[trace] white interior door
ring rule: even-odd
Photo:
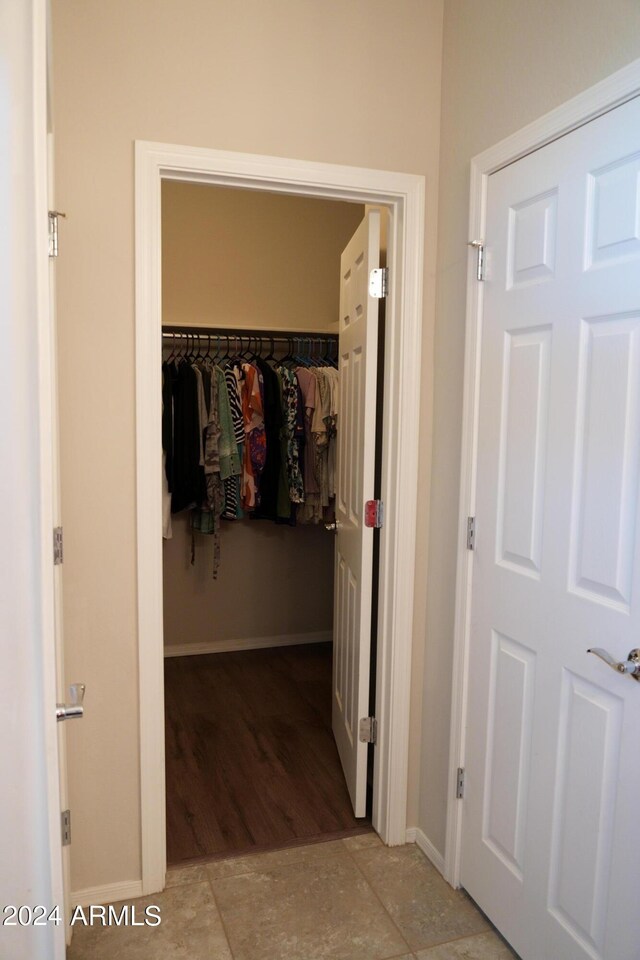
[[[379,266],[380,242],[380,213],[370,210],[341,256],[339,350],[340,402],[339,406],[337,471],[333,681],[333,730],[356,817],[365,817],[366,811],[367,744],[359,740],[359,720],[369,714],[373,540],[373,529],[364,526],[365,501],[374,497],[378,301],[369,295],[369,272]]]
[[[49,257],[49,336],[47,355],[44,360],[48,367],[48,381],[50,386],[51,476],[51,488],[53,523],[56,528],[62,527],[59,452],[59,430],[57,357],[56,298],[56,257]],[[65,680],[63,641],[63,600],[62,563],[54,566],[55,648],[57,699],[59,703],[66,703],[70,697]],[[57,727],[60,794],[60,811],[69,809],[67,765],[67,722],[58,722]],[[71,913],[71,880],[70,845],[63,845],[62,856],[64,898],[64,914],[66,922],[66,942],[71,942],[72,928],[68,923]],[[48,198],[49,210],[55,211],[54,170],[54,137],[51,129],[53,118],[49,117],[48,152]]]
[[[477,472],[477,535],[473,574],[462,874],[463,885],[525,960],[636,960],[640,955],[640,835],[636,827],[640,798],[640,684],[586,651],[603,646],[620,662],[640,643],[640,532],[638,522],[640,450],[640,100],[634,100],[489,177],[486,227],[488,271],[484,294]]]
[[[47,161],[46,136],[46,2],[40,0],[0,4],[0,211],[2,254],[0,258],[0,311],[4,356],[0,410],[0,489],[4,505],[2,528],[3,555],[0,582],[0,699],[3,719],[2,768],[0,792],[0,909],[4,918],[0,934],[0,956],[10,958],[50,958],[60,960],[64,957],[64,931],[54,915],[48,923],[37,908],[44,907],[47,913],[62,903],[62,886],[53,627],[52,523],[50,491],[50,396],[48,390]],[[23,909],[12,919],[9,905]]]

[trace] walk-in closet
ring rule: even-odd
[[[351,203],[167,180],[162,185],[163,451],[163,554],[167,827],[168,864],[264,850],[370,830],[370,813],[356,817],[332,729],[332,694],[337,471],[336,462],[341,426],[339,357],[340,257],[365,217],[365,207]]]

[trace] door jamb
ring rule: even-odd
[[[475,515],[475,500],[481,348],[483,311],[483,284],[477,281],[475,263],[470,255],[467,272],[467,285],[462,438],[455,618],[452,666],[452,695],[445,860],[445,878],[454,887],[460,887],[463,804],[456,796],[457,769],[465,766],[465,758],[473,562],[473,553],[467,549],[467,518]],[[640,95],[640,59],[638,59],[472,159],[470,185],[469,242],[484,238],[488,182],[492,174],[635,97]]]
[[[162,577],[161,512],[161,403],[161,181],[166,179],[388,206],[391,212],[387,254],[390,274],[385,345],[382,495],[385,502],[385,527],[381,530],[376,711],[379,729],[374,776],[373,824],[384,841],[392,846],[406,842],[411,651],[413,631],[415,524],[417,500],[424,224],[424,178],[416,175],[141,141],[135,143],[137,527],[138,620],[140,721],[140,780],[143,894],[163,890],[166,873]]]

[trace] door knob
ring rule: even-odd
[[[631,650],[626,661],[619,662],[603,648],[589,648],[586,652],[594,654],[606,663],[610,667],[618,672],[629,675],[635,680],[640,682],[640,648],[635,648]]]
[[[334,532],[336,535],[340,526],[338,520],[333,521],[325,524],[325,528],[327,531]]]
[[[67,704],[60,703],[56,704],[56,718],[58,722],[69,719],[82,718],[84,713],[83,701],[86,689],[86,685],[82,683],[74,683],[70,685],[70,692],[71,702]]]

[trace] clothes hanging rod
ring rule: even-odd
[[[337,341],[339,337],[338,333],[304,330],[274,330],[237,328],[205,327],[188,327],[169,325],[162,327],[162,336],[168,340],[188,337],[198,339],[219,338],[240,339],[272,339],[278,342],[285,342],[290,339],[301,340],[320,340]]]

